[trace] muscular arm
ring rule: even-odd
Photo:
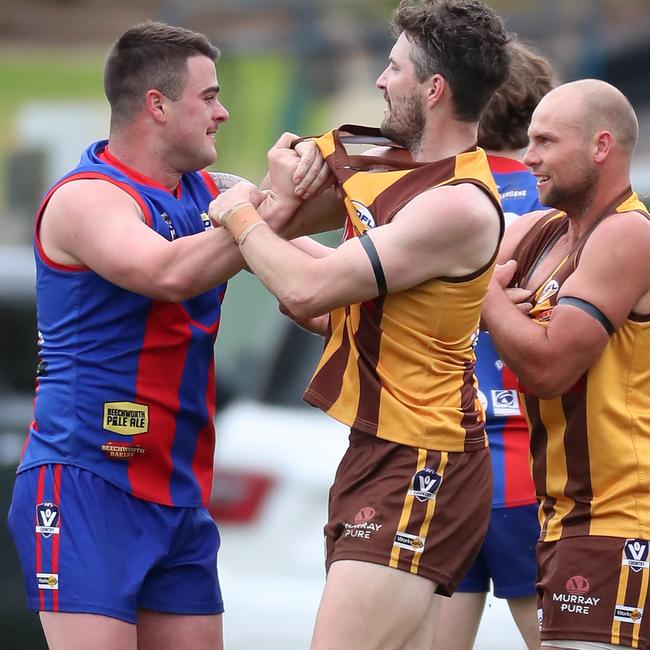
[[[497,244],[499,228],[496,209],[480,190],[470,184],[433,189],[420,195],[405,206],[389,224],[373,229],[369,234],[381,261],[389,292],[404,290],[432,278],[440,276],[462,276],[473,272],[488,262]],[[269,228],[256,228],[240,248],[250,267],[260,279],[296,318],[305,319],[326,313],[337,307],[370,299],[378,296],[378,287],[370,260],[358,238],[348,240],[327,256],[318,258],[277,237]],[[238,192],[238,185],[225,203],[213,202],[210,210],[222,213],[230,206],[245,199],[245,187]]]
[[[554,308],[548,326],[544,327],[521,313],[505,294],[503,288],[507,283],[514,267],[497,268],[483,306],[483,318],[503,359],[529,391],[543,398],[551,398],[563,394],[576,382],[601,354],[609,339],[607,332],[599,321],[575,306],[560,304]],[[612,216],[597,227],[584,249],[577,269],[563,285],[558,297],[573,296],[591,303],[605,315],[616,329],[621,326],[631,311],[650,312],[650,225],[640,214]]]
[[[47,206],[41,221],[40,238],[45,253],[56,263],[68,265],[85,265],[112,283],[154,299],[169,301],[181,301],[198,294],[227,280],[244,266],[243,259],[227,231],[219,228],[169,242],[145,224],[135,201],[121,189],[104,180],[76,180],[62,186],[55,192]]]

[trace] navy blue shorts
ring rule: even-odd
[[[515,598],[536,595],[536,562],[535,553],[539,530],[536,504],[509,508],[494,508],[491,513],[488,531],[478,556],[458,588],[457,592],[484,593],[490,591],[490,579],[494,586],[494,595],[499,598]]]
[[[18,550],[23,570],[29,606],[32,610],[94,613],[135,623],[137,609],[144,609],[177,614],[210,615],[224,612],[216,565],[220,539],[217,527],[206,509],[164,506],[135,498],[92,473],[70,465],[44,465],[18,473],[9,514],[9,527]]]

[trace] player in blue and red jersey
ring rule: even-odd
[[[527,645],[531,650],[539,647],[535,582],[536,576],[535,550],[539,531],[536,501],[528,459],[529,431],[519,405],[514,375],[502,362],[487,332],[480,332],[476,349],[479,395],[486,412],[486,427],[492,458],[494,484],[492,511],[488,532],[477,559],[454,595],[442,602],[433,650],[472,650],[491,581],[495,597],[507,599],[512,615]],[[512,58],[509,78],[493,96],[480,120],[478,142],[487,152],[491,170],[498,186],[506,223],[521,215],[541,208],[536,189],[536,179],[520,159],[522,150],[528,143],[527,130],[535,105],[553,86],[553,74],[547,61],[520,42],[514,40],[510,45]]]
[[[214,65],[220,51],[201,34],[159,23],[146,23],[127,30],[112,47],[107,59],[103,83],[111,108],[110,138],[86,149],[78,166],[52,187],[39,209],[34,230],[40,359],[33,421],[18,473],[8,521],[22,562],[30,608],[38,610],[49,646],[55,650],[217,649],[222,647],[221,616],[223,608],[216,567],[219,533],[205,507],[212,485],[215,395],[213,351],[227,279],[242,268],[243,261],[228,232],[212,226],[206,210],[218,191],[213,178],[202,170],[216,160],[214,136],[229,114],[218,99],[219,87]],[[282,228],[301,200],[292,189],[268,218],[273,228]]]

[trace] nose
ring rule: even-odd
[[[375,83],[376,87],[382,91],[385,91],[386,87],[386,79],[385,79],[387,68],[380,74]]]
[[[538,161],[539,163],[539,158],[537,154],[533,144],[530,143],[525,152],[522,158],[522,162],[529,167],[533,167]]]
[[[227,121],[229,118],[229,112],[224,105],[217,101],[215,104],[215,109],[214,113],[213,118],[215,122],[220,123]]]

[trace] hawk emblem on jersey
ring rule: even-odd
[[[650,564],[648,560],[649,552],[649,542],[646,540],[632,539],[627,539],[625,543],[622,564],[629,567],[636,572],[649,568]]]
[[[417,472],[412,479],[412,485],[407,494],[413,496],[420,502],[435,498],[436,494],[439,488],[443,478],[434,469],[426,468]]]
[[[48,538],[53,534],[59,535],[60,531],[59,522],[60,517],[57,505],[51,502],[42,502],[36,506],[36,526],[35,531],[43,536],[43,538]]]
[[[495,416],[500,417],[516,416],[521,414],[516,390],[506,389],[499,390],[491,390],[491,394],[493,411]]]
[[[559,288],[559,284],[554,278],[546,283],[538,300],[537,301],[538,304],[542,303],[558,292]]]

